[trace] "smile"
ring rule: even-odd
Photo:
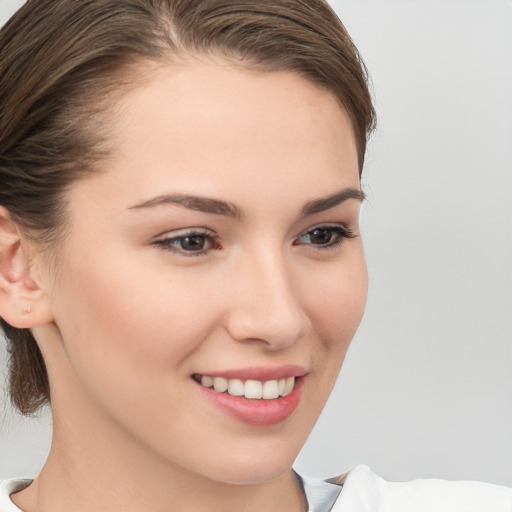
[[[225,393],[237,397],[244,397],[248,399],[257,399],[270,400],[285,397],[293,391],[295,384],[295,377],[293,376],[277,380],[260,381],[251,379],[244,381],[240,379],[228,379],[221,377],[204,376],[195,374],[194,379],[204,387],[211,389],[218,393]]]

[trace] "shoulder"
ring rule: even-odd
[[[9,480],[5,480],[0,482],[0,512],[21,512],[19,508],[15,506],[11,499],[10,500],[10,495],[16,492],[20,491],[28,486],[32,481],[28,479],[11,479]]]
[[[331,512],[392,512],[512,512],[512,488],[479,482],[461,481],[450,481],[434,479],[415,480],[408,482],[388,482],[374,473],[367,466],[359,466],[329,482],[342,486],[342,490]]]

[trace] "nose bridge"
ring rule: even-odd
[[[236,293],[237,298],[230,313],[228,329],[233,337],[239,340],[248,339],[255,339],[263,341],[276,348],[281,348],[292,344],[304,334],[308,322],[307,317],[301,306],[300,298],[294,285],[290,264],[281,250],[271,249],[267,246],[259,248],[258,252],[252,252],[250,257],[245,257],[238,270]]]

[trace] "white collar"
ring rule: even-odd
[[[331,510],[342,488],[341,486],[318,479],[297,475],[301,482],[308,502],[308,512],[327,512]],[[27,487],[33,481],[29,479],[11,479],[0,482],[0,512],[22,512],[11,500],[10,495],[20,491]]]
[[[298,475],[302,482],[303,487],[308,503],[308,512],[327,512],[331,511],[342,489],[342,485],[314,478]]]
[[[10,497],[11,494],[18,492],[26,488],[33,481],[30,479],[12,479],[0,482],[0,512],[22,512],[12,501]]]

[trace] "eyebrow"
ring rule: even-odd
[[[149,208],[164,205],[178,205],[193,210],[216,215],[225,216],[241,220],[244,216],[243,211],[235,204],[227,201],[211,198],[199,196],[182,194],[166,194],[151,199],[136,205],[129,208],[131,210]],[[361,190],[354,188],[346,188],[332,195],[306,203],[302,209],[300,216],[305,217],[325,211],[338,205],[349,199],[355,199],[362,202],[365,198],[365,194]]]
[[[301,216],[304,217],[323,212],[340,204],[349,199],[355,199],[361,202],[365,199],[366,196],[362,190],[354,188],[346,188],[332,195],[316,200],[311,201],[305,204],[301,212]]]
[[[243,218],[243,213],[241,209],[233,203],[221,200],[193,195],[175,194],[167,194],[148,200],[129,209],[135,209],[148,208],[163,205],[178,205],[189,209],[212,214],[231,217],[239,220]]]

